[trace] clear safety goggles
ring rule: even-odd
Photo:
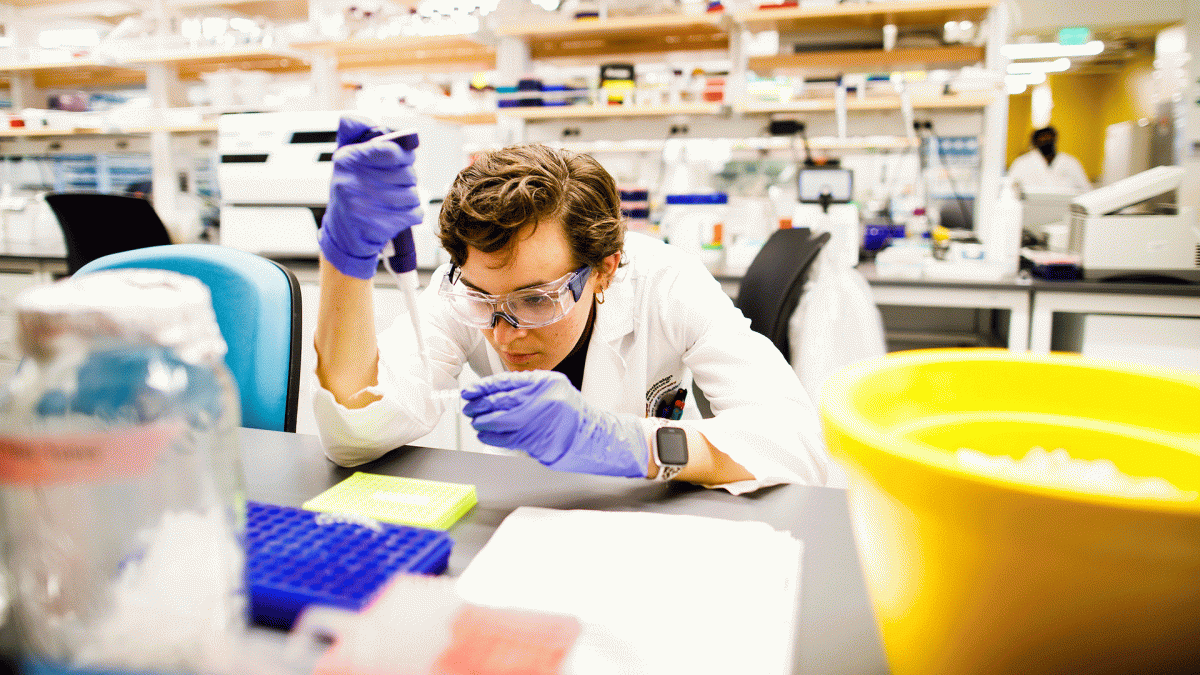
[[[584,266],[555,280],[539,286],[518,290],[503,296],[489,295],[458,284],[462,270],[454,266],[442,280],[438,294],[448,302],[456,318],[465,325],[482,329],[494,328],[497,320],[502,318],[515,328],[529,329],[538,328],[557,322],[568,313],[581,296],[591,271],[590,267]]]

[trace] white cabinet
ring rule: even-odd
[[[1078,351],[1087,356],[1190,371],[1200,374],[1200,318],[1180,317],[1089,314],[1083,316],[1080,329]]]

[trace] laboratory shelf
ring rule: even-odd
[[[217,132],[217,122],[186,125],[145,127],[109,128],[90,128],[86,127],[70,128],[29,127],[0,129],[0,138],[78,137],[87,136],[126,136],[145,135],[157,131],[165,131],[176,134],[213,133]]]
[[[785,102],[748,102],[735,104],[734,111],[744,114],[757,114],[827,112],[836,110],[836,104],[833,99],[824,98],[820,99],[801,99]],[[972,92],[942,96],[912,96],[912,105],[914,109],[980,109],[985,107],[995,99],[994,92]],[[850,111],[876,111],[897,110],[901,109],[901,99],[896,96],[868,96],[864,98],[848,97],[846,101],[846,108]]]
[[[920,141],[902,136],[865,136],[844,138],[830,137],[816,137],[809,139],[809,147],[815,150],[900,150],[916,147]],[[587,154],[608,153],[657,153],[663,150],[667,141],[662,139],[640,139],[624,141],[600,140],[596,141],[548,142],[545,144]],[[736,151],[741,150],[792,151],[792,139],[785,137],[751,137],[747,138],[729,138],[730,149]],[[496,146],[469,145],[464,148],[469,152],[477,152],[500,147]]]
[[[125,86],[145,83],[146,75],[143,71],[119,64],[107,63],[90,59],[72,59],[70,60],[38,62],[34,61],[0,63],[0,76],[10,76],[14,74],[32,74],[34,86],[40,88],[87,88]]]
[[[656,105],[606,105],[531,107],[505,108],[496,110],[498,115],[513,117],[529,120],[586,119],[621,117],[646,117],[684,115],[715,115],[722,112],[723,106],[719,103],[693,103],[685,104],[654,106]]]
[[[810,72],[827,72],[832,73],[913,70],[935,67],[958,67],[982,62],[985,57],[985,47],[970,45],[953,45],[941,47],[852,50],[837,50],[753,57],[749,59],[748,69],[760,73],[770,72],[780,69],[792,69]]]
[[[436,119],[446,122],[465,125],[482,124],[495,124],[497,120],[497,115],[493,112],[474,112],[472,113],[432,113],[431,116]]]
[[[732,18],[737,23],[753,31],[776,30],[787,32],[820,31],[861,28],[879,28],[888,24],[900,26],[942,25],[950,21],[981,21],[996,2],[992,0],[905,0],[894,2],[883,2],[860,4],[842,4],[820,7],[795,7],[753,10],[734,13]]]
[[[530,57],[534,59],[546,59],[580,57],[607,57],[617,55],[679,51],[728,50],[729,36],[726,28],[727,20],[723,13],[628,17],[619,17],[604,19],[502,27],[495,29],[495,35],[524,38],[529,45]]]
[[[399,36],[375,39],[326,40],[318,41],[294,42],[290,46],[336,58],[338,70],[398,67],[446,72],[451,71],[477,71],[494,69],[496,62],[495,49],[464,35],[442,36]]]
[[[294,50],[257,47],[230,49],[195,49],[134,55],[127,58],[125,62],[133,64],[169,64],[177,67],[179,79],[198,79],[201,74],[222,69],[260,70],[274,73],[301,72],[309,70],[308,56]]]

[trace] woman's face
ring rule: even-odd
[[[483,293],[500,296],[522,289],[546,284],[572,272],[577,268],[561,224],[556,221],[546,221],[536,226],[527,226],[517,233],[516,242],[511,251],[485,253],[469,247],[460,282]],[[586,328],[595,291],[605,287],[619,259],[618,253],[605,260],[605,270],[590,276],[578,300],[560,321],[535,329],[515,328],[503,319],[496,320],[495,327],[481,331],[510,370],[546,370],[554,368],[571,352]]]

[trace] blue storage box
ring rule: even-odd
[[[301,611],[311,603],[357,611],[366,606],[393,575],[403,573],[435,575],[445,571],[453,542],[444,532],[325,514],[294,508],[247,502],[247,585],[249,593],[251,621],[289,630]]]

